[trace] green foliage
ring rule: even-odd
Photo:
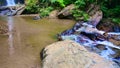
[[[53,7],[48,7],[46,8],[41,8],[39,11],[41,17],[45,17],[49,15],[49,14],[53,9]]]
[[[110,8],[110,9],[104,6],[100,8],[103,10],[103,11],[105,15],[103,16],[108,17],[120,17],[120,13],[119,15],[120,11],[120,6],[116,6],[115,8]]]
[[[57,1],[54,0],[54,2],[57,2],[60,6],[61,7],[65,7],[64,0],[55,0]]]
[[[120,23],[120,18],[119,20],[120,16],[120,13],[119,15],[120,11],[120,0],[102,0],[101,4],[100,2],[101,7],[101,11],[102,10],[104,14],[104,18],[111,18],[114,23]]]
[[[62,8],[69,4],[71,4],[74,0],[73,1],[69,0],[51,0],[51,3],[57,5],[58,7],[62,7]]]
[[[72,12],[73,14],[73,18],[74,16],[75,20],[81,20],[88,21],[89,17],[90,16],[86,13],[85,8],[87,4],[87,2],[86,4],[87,0],[77,0],[73,3],[75,4],[75,8]]]
[[[42,8],[48,7],[51,3],[50,4],[50,0],[38,0],[39,2],[39,7]]]
[[[74,10],[72,11],[73,15],[73,18],[74,16],[75,20],[81,20],[88,21],[89,17],[89,16],[86,12],[82,11],[81,11],[77,9],[78,10]]]
[[[32,0],[28,0],[27,3],[26,8],[25,8],[27,13],[38,13],[38,7],[40,6],[36,5],[37,3],[37,1]]]
[[[87,13],[83,13],[84,21],[88,21],[90,17]]]
[[[84,8],[86,4],[85,1],[85,0],[78,0],[75,2],[76,8]]]
[[[74,3],[76,0],[39,0],[39,4],[46,7],[51,6],[55,7],[53,8],[59,7],[63,8],[67,5]]]
[[[112,21],[117,24],[120,24],[120,18],[112,18]]]
[[[54,9],[59,9],[60,11],[62,7],[63,8],[70,4],[74,4],[75,5],[75,9],[72,11],[73,15],[73,17],[77,20],[83,20],[87,21],[89,18],[89,16],[86,12],[86,8],[91,4],[93,4],[100,5],[102,12],[103,10],[104,18],[110,18],[114,21],[112,22],[116,22],[119,23],[120,19],[119,20],[120,14],[119,15],[120,11],[120,0],[27,0],[27,4],[26,8],[27,12],[32,13],[37,13],[39,12],[42,17],[48,16],[50,12]]]

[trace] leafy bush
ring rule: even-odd
[[[89,16],[85,11],[81,11],[77,9],[72,11],[73,15],[73,16],[75,19],[76,20],[81,20],[88,21],[89,20]]]
[[[115,8],[110,8],[110,9],[104,6],[105,7],[101,7],[102,11],[103,10],[105,18],[106,17],[120,17],[120,13],[119,15],[120,11],[120,6],[116,6]]]
[[[86,13],[85,8],[87,4],[86,1],[88,0],[77,0],[73,3],[75,4],[75,8],[72,12],[73,14],[73,18],[74,16],[75,20],[81,20],[88,21],[89,17],[90,16]]]
[[[26,9],[28,13],[37,13],[39,12],[42,17],[48,16],[49,13],[54,9],[60,9],[65,7],[70,4],[74,4],[75,6],[75,10],[72,11],[73,15],[76,20],[83,20],[87,21],[89,19],[89,15],[86,13],[86,9],[89,5],[95,3],[93,4],[100,5],[101,7],[102,12],[103,10],[104,18],[110,18],[115,22],[119,22],[119,19],[118,19],[120,16],[120,0],[27,0],[27,4]]]
[[[49,14],[53,9],[53,7],[48,7],[46,8],[41,8],[39,11],[41,17],[45,17],[49,15]]]
[[[117,24],[120,24],[120,18],[112,18],[112,21]]]
[[[37,5],[37,1],[33,0],[27,0],[27,4],[25,9],[26,11],[26,13],[38,13],[38,10],[39,6]]]
[[[119,20],[120,16],[120,13],[119,15],[120,11],[120,0],[102,0],[101,5],[100,3],[101,7],[101,11],[102,10],[104,14],[104,18],[111,18],[114,23],[120,23],[120,18]]]
[[[51,2],[52,4],[57,3],[59,4],[59,7],[65,7],[64,0],[51,0]]]
[[[84,8],[86,4],[85,1],[85,0],[78,0],[75,2],[76,8]]]

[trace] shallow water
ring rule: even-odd
[[[57,40],[56,37],[57,34],[65,30],[66,29],[68,29],[73,26],[74,22],[75,21],[67,20],[51,19],[34,20],[32,20],[32,17],[5,17],[2,19],[0,19],[1,22],[5,22],[7,23],[9,27],[8,28],[9,31],[8,36],[4,36],[0,35],[0,68],[40,68],[40,63],[41,63],[40,59],[40,55],[39,55],[42,48],[56,41]]]

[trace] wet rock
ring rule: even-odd
[[[108,40],[118,46],[120,46],[120,40],[116,40],[111,38]]]
[[[11,16],[23,14],[21,13],[24,11],[25,7],[25,5],[17,5],[15,6],[4,6],[0,7],[0,11],[1,11],[0,15],[3,16],[3,15],[7,16]]]
[[[106,32],[110,32],[113,31],[113,26],[115,26],[115,23],[114,25],[110,19],[105,19],[107,20],[104,20],[100,23],[98,24],[97,28],[100,30],[102,30]]]
[[[116,49],[113,48],[113,50],[117,53],[112,56],[115,58],[116,58],[120,57],[120,50]]]
[[[112,22],[110,19],[105,19],[107,20],[103,20],[100,24],[98,24],[97,28],[100,30],[102,30],[106,32],[106,35],[103,35],[108,38],[109,41],[118,46],[120,46],[120,36],[118,35],[109,35],[111,36],[107,35],[107,33],[112,32],[114,32],[119,33],[120,31],[120,27]]]
[[[66,7],[58,13],[58,18],[71,18],[72,16],[72,12],[71,11],[76,7],[72,4]]]
[[[6,34],[8,31],[8,27],[6,23],[2,22],[0,22],[0,34]]]
[[[34,15],[33,20],[38,20],[42,18],[38,15],[39,16],[35,16]]]
[[[90,17],[90,21],[93,21],[90,23],[94,26],[96,26],[101,20],[103,16],[103,15],[102,11],[98,10],[100,11],[96,11],[95,14],[94,14]]]
[[[113,26],[113,31],[116,32],[120,32],[120,26]]]
[[[112,55],[114,58],[114,60],[112,61],[116,62],[120,67],[120,50],[116,49],[114,49],[116,53],[117,54]]]
[[[101,50],[105,50],[105,48],[106,50],[105,45],[99,44],[95,46],[97,47],[97,48]]]
[[[87,11],[86,11],[89,15],[90,16],[89,21],[91,21],[91,24],[96,27],[96,25],[100,22],[103,17],[103,13],[100,9],[100,6],[95,4],[92,4],[88,6]]]
[[[91,16],[95,14],[96,12],[100,10],[100,6],[95,4],[90,4],[87,9],[87,13]]]
[[[49,18],[56,19],[57,18],[58,10],[54,10],[49,14]]]
[[[104,59],[98,55],[94,53],[87,51],[87,49],[86,49],[82,46],[77,43],[74,42],[69,40],[64,40],[66,41],[62,41],[54,43],[44,48],[42,52],[41,51],[42,63],[42,68],[119,68],[114,62],[110,61]]]
[[[17,13],[15,12],[17,11],[13,10],[8,12],[4,15],[11,16],[13,16]]]

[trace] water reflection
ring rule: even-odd
[[[8,17],[7,20],[8,18],[7,22],[8,20],[8,37],[9,35],[8,39],[9,49],[9,53],[11,56],[14,52],[14,50],[13,39],[14,39],[13,34],[13,17]]]
[[[61,32],[65,30],[65,29],[69,29],[74,23],[74,21],[68,20],[51,19],[32,20],[33,17],[23,17],[16,16],[12,17],[5,17],[5,23],[7,20],[9,32],[8,35],[8,37],[0,37],[0,68],[41,68],[40,55],[39,55],[41,50],[47,45],[48,45],[56,41],[56,35]],[[0,20],[1,22],[3,21],[1,20]],[[7,38],[7,42],[6,40]]]

